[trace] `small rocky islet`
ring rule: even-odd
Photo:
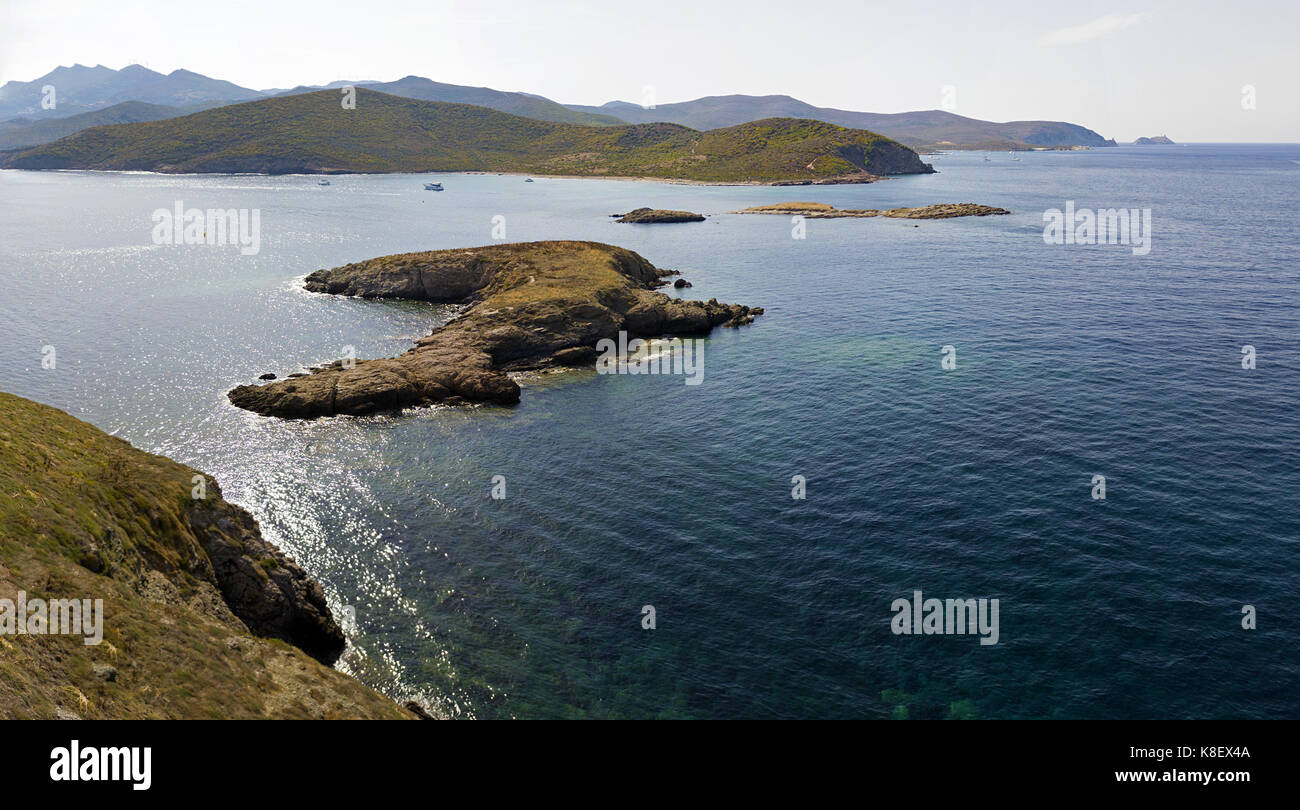
[[[702,336],[719,326],[736,327],[752,323],[763,308],[679,299],[655,291],[677,272],[659,269],[634,251],[596,242],[545,241],[391,255],[311,273],[305,280],[306,290],[368,298],[395,298],[467,305],[467,309],[398,357],[333,363],[312,369],[310,374],[257,385],[242,385],[228,392],[228,399],[238,407],[264,415],[291,418],[360,415],[435,404],[518,403],[521,389],[507,372],[593,364],[598,356],[597,342],[626,332],[629,337]]]
[[[617,222],[622,223],[645,224],[702,222],[706,220],[705,216],[694,212],[674,210],[654,209],[642,207],[621,215],[617,214],[611,216],[618,217]]]

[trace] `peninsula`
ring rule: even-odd
[[[463,313],[418,341],[415,347],[396,358],[336,362],[313,369],[310,374],[260,385],[242,385],[227,394],[234,405],[264,415],[299,418],[368,413],[432,404],[517,403],[520,387],[506,372],[557,366],[581,366],[594,364],[600,339],[617,339],[621,331],[632,337],[705,335],[716,326],[741,326],[763,313],[761,308],[677,299],[655,291],[672,272],[660,270],[635,252],[601,243],[570,241],[541,241],[386,256],[309,274],[304,285],[310,291],[375,298],[399,298],[468,305]]]

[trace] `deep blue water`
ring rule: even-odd
[[[451,717],[889,717],[901,699],[912,717],[1300,717],[1300,310],[1297,306],[1300,146],[1192,146],[1021,155],[946,154],[935,162],[941,173],[862,186],[795,188],[701,187],[617,181],[447,175],[443,194],[421,192],[422,176],[343,176],[321,189],[314,178],[0,172],[0,389],[60,407],[134,443],[207,471],[357,619],[343,668],[398,698],[420,697]],[[753,327],[717,331],[706,343],[703,385],[684,386],[682,378],[568,373],[528,379],[517,408],[425,409],[398,415],[285,423],[233,409],[224,392],[269,370],[282,375],[355,349],[360,357],[396,355],[449,313],[424,304],[351,300],[304,293],[298,282],[308,272],[386,253],[487,244],[499,214],[511,241],[572,237],[621,244],[691,280],[688,296],[766,307]],[[788,218],[727,215],[738,208],[795,199],[866,208],[968,201],[1008,207],[1013,216],[948,221],[812,220],[797,241]],[[1153,209],[1153,251],[1139,258],[1124,246],[1046,246],[1041,214],[1070,200],[1080,207]],[[152,246],[150,213],[179,201],[198,207],[260,208],[263,248]],[[927,597],[1000,599],[1000,643],[982,647],[975,636],[894,636],[889,604],[919,588]],[[620,226],[606,215],[645,205],[713,213],[705,224]],[[1258,630],[1241,629],[1242,605],[1258,609]],[[807,500],[791,499],[791,476],[807,477]],[[957,347],[957,369],[940,368],[942,345]],[[506,476],[507,499],[489,498],[492,476]],[[1107,476],[1107,500],[1090,497],[1095,474]],[[640,628],[644,604],[656,606],[657,629]],[[1240,367],[1245,344],[1257,348],[1258,368]],[[57,348],[57,369],[40,368],[45,345]]]

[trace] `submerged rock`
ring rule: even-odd
[[[756,311],[744,306],[676,299],[655,291],[664,274],[635,252],[596,242],[548,241],[393,255],[311,273],[304,284],[310,291],[374,298],[400,298],[469,305],[463,313],[416,343],[415,347],[399,357],[330,364],[309,375],[258,386],[239,386],[227,394],[234,405],[265,415],[296,418],[369,413],[421,405],[479,403],[511,404],[519,401],[520,388],[507,372],[593,362],[600,339],[616,339],[622,330],[635,337],[704,335],[717,326],[750,323]]]

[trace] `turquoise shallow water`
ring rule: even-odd
[[[395,696],[422,698],[450,717],[889,717],[901,700],[912,717],[1300,717],[1296,598],[1300,597],[1300,331],[1296,298],[1299,147],[1218,145],[1022,155],[944,154],[937,174],[861,186],[797,188],[699,187],[616,181],[447,175],[443,194],[421,192],[422,176],[342,176],[323,189],[311,178],[0,172],[0,388],[57,406],[148,449],[206,470],[357,619],[342,667]],[[690,296],[766,307],[754,327],[716,332],[705,345],[704,382],[575,372],[528,380],[518,408],[425,409],[399,415],[284,423],[237,411],[224,400],[230,386],[338,357],[348,344],[363,358],[399,353],[450,311],[422,304],[338,299],[300,291],[306,272],[387,253],[489,243],[498,214],[510,240],[573,238],[615,242],[687,276]],[[999,598],[1000,644],[981,648],[975,637],[893,636],[889,603],[919,588],[928,596]],[[1041,213],[1069,200],[1081,207],[1152,208],[1154,249],[1143,258],[1120,246],[1045,246]],[[150,213],[179,201],[199,207],[260,208],[263,249],[152,246]],[[796,199],[862,208],[967,201],[1010,207],[1011,217],[943,221],[813,220],[795,241],[788,218],[726,215],[739,208]],[[606,215],[644,205],[718,214],[700,225],[625,226]],[[1259,630],[1240,629],[1241,605],[1259,609]],[[940,369],[941,346],[957,347],[957,370]],[[1090,498],[1092,475],[1107,476],[1107,500]],[[1242,345],[1257,346],[1258,369],[1241,369]],[[791,476],[807,477],[807,500],[790,498]],[[656,606],[657,630],[640,629],[643,604]],[[508,498],[489,498],[492,476],[506,476]],[[40,368],[44,345],[57,348],[57,369]]]

